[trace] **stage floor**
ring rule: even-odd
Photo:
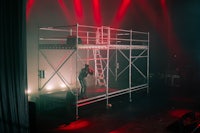
[[[186,113],[193,111],[199,113],[200,109],[199,97],[199,93],[189,94],[185,89],[181,87],[177,88],[165,88],[161,87],[155,88],[154,87],[149,96],[144,93],[134,93],[133,96],[134,100],[130,103],[126,95],[122,95],[122,96],[111,99],[112,108],[107,109],[105,106],[105,102],[103,101],[93,104],[85,106],[80,108],[79,112],[80,116],[78,120],[74,121],[69,124],[65,124],[66,120],[64,116],[66,115],[65,110],[61,107],[48,111],[38,113],[37,119],[36,130],[37,132],[56,133],[86,133],[90,132],[95,133],[150,133],[177,133],[178,128],[170,129],[168,128],[178,120]]]

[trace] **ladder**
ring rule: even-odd
[[[103,62],[102,61],[107,58],[102,58],[101,53],[100,55],[100,50],[96,49],[94,49],[93,51],[94,59],[95,67],[95,71],[96,83],[95,81],[96,85],[98,84],[100,86],[106,86],[106,82],[104,73],[103,64],[102,65]]]
[[[100,55],[100,50],[98,49],[94,49],[93,52],[95,67],[95,73],[96,79],[95,84],[101,86],[106,86],[106,82],[104,73],[104,69],[103,64],[102,64],[104,60],[107,60],[107,58],[102,58],[101,53]],[[99,27],[98,26],[96,33],[96,45],[109,45],[110,43],[110,31],[109,27],[103,26]]]
[[[103,44],[107,45],[110,44],[110,31],[109,27],[101,26],[103,27],[98,27],[96,33],[96,44]]]

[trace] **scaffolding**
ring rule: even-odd
[[[129,94],[129,101],[132,102],[132,94],[133,92],[146,89],[146,92],[149,93],[149,32],[143,32],[130,30],[118,29],[105,26],[95,27],[97,26],[90,26],[75,24],[77,25],[64,26],[42,27],[39,28],[38,51],[38,90],[40,95],[52,92],[60,92],[71,91],[76,97],[76,114],[78,117],[78,111],[79,107],[100,101],[105,100],[108,108],[110,98],[126,94]],[[91,88],[98,88],[95,94],[90,94],[89,98],[81,99],[78,98],[80,88],[78,78],[77,78],[80,70],[84,64],[89,64],[94,70],[94,74],[89,81]]]

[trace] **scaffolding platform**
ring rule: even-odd
[[[100,101],[105,100],[107,107],[110,98],[125,94],[129,94],[129,100],[132,101],[132,92],[146,89],[147,94],[149,91],[149,32],[143,32],[130,30],[118,29],[105,26],[99,26],[101,27],[82,25],[77,24],[70,26],[61,26],[41,27],[39,28],[38,49],[38,83],[38,88],[39,94],[46,94],[50,92],[63,93],[66,91],[72,91],[77,98],[76,105],[77,116],[79,107]],[[84,64],[89,64],[94,70],[94,75],[87,78],[88,90],[91,88],[96,88],[92,91],[88,91],[88,97],[85,99],[79,99],[78,97],[80,90],[80,85],[78,79],[78,75]],[[100,81],[100,77],[103,82],[102,84]]]

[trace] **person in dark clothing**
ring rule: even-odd
[[[78,77],[81,87],[81,88],[80,92],[81,90],[80,94],[81,98],[85,98],[86,96],[86,90],[87,86],[86,79],[84,78],[86,78],[88,74],[93,75],[93,70],[89,68],[89,65],[87,64],[85,64],[85,67],[81,69],[81,70]]]

